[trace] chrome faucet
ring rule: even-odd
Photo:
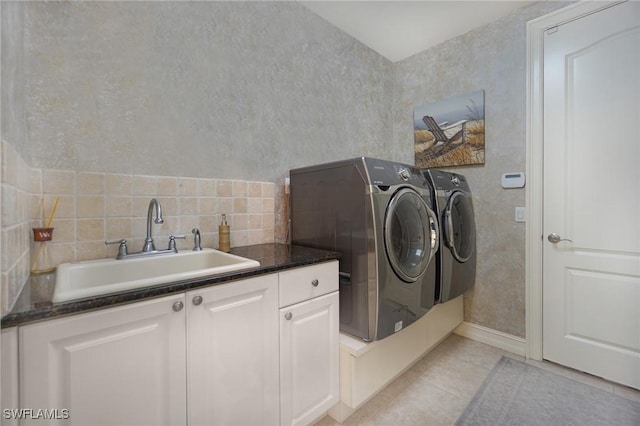
[[[161,224],[165,222],[162,216],[162,209],[159,201],[154,197],[149,204],[147,216],[147,231],[145,240],[142,252],[147,252],[156,251],[155,246],[153,242],[152,233],[152,219],[154,207],[156,211],[156,216],[154,222],[157,224]]]
[[[119,244],[118,254],[116,259],[124,259],[144,257],[178,253],[175,239],[185,239],[187,235],[170,235],[169,239],[168,248],[164,250],[157,250],[154,244],[152,236],[152,221],[158,224],[164,223],[161,204],[156,198],[152,198],[149,204],[147,215],[147,232],[143,248],[141,252],[131,253],[128,252],[127,243],[126,239],[110,240],[105,241],[105,244]],[[153,217],[154,207],[156,212],[155,220]],[[200,235],[198,230],[198,244]]]

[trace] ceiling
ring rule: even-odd
[[[429,0],[417,1],[332,1],[299,1],[305,6],[340,29],[395,63],[437,44],[465,33],[475,28],[483,26],[504,16],[517,9],[522,8],[534,2],[517,0],[507,1],[460,1],[456,0],[444,1]]]

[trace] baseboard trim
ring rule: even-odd
[[[462,322],[454,331],[454,333],[467,338],[499,348],[524,357],[526,349],[526,343],[525,339],[479,325],[467,322]]]

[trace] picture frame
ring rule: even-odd
[[[414,151],[416,167],[423,168],[447,167],[484,164],[485,156],[484,89],[472,92],[419,106],[414,109]]]

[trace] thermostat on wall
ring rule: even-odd
[[[516,173],[509,173],[503,174],[501,180],[503,188],[521,188],[525,186],[525,174],[522,172],[518,172]]]

